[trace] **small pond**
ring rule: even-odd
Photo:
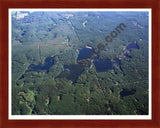
[[[136,90],[134,89],[124,89],[123,87],[123,89],[120,93],[121,98],[123,98],[123,97],[135,94]]]
[[[131,43],[127,45],[126,50],[137,49],[139,49],[138,45],[135,43]]]
[[[124,55],[126,58],[132,58],[132,57],[128,55],[127,51],[131,51],[131,49],[139,49],[139,46],[135,43],[131,43],[127,45]]]

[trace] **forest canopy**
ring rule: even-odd
[[[148,115],[149,111],[148,103],[149,87],[148,72],[149,62],[149,50],[148,30],[149,26],[148,19],[148,12],[146,11],[133,12],[129,11],[125,12],[103,11],[82,11],[78,12],[74,11],[66,11],[62,12],[56,11],[12,11],[11,17],[12,29],[12,82],[12,115]],[[107,35],[113,38],[111,42],[106,42],[109,38],[106,40]],[[117,29],[117,26],[122,25],[123,22],[123,29]],[[118,35],[114,38],[113,31],[116,31]]]

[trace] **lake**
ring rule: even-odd
[[[77,61],[89,58],[91,58],[93,54],[93,50],[90,48],[84,48],[80,50],[79,49],[79,53],[78,56]]]
[[[113,69],[113,63],[109,60],[99,60],[98,57],[95,57],[93,62],[95,66],[97,72],[103,72]],[[90,58],[92,58],[93,52],[94,51],[90,48],[84,48],[80,50],[79,51],[79,52],[77,60],[78,61]]]
[[[45,60],[44,64],[37,64],[39,65],[32,64],[29,66],[27,71],[25,72],[33,71],[40,72],[44,70],[48,71],[50,67],[51,68],[53,66],[54,62],[54,57],[47,57]]]
[[[113,69],[113,63],[109,60],[101,60],[97,59],[93,61],[94,64],[97,72],[105,72],[109,70]]]
[[[86,64],[85,61],[85,60],[90,59],[88,58],[92,59],[93,52],[91,48],[83,48],[79,50],[78,58],[77,59],[77,63],[79,64],[65,65],[64,66],[64,71],[58,76],[56,77],[58,78],[62,78],[64,77],[69,80],[72,80],[73,83],[76,82],[76,81],[81,74],[84,70],[84,68],[88,66],[89,68],[90,62],[86,61]],[[113,62],[112,62],[109,60],[99,60],[98,57],[94,57],[93,64],[94,62],[95,67],[97,72],[103,72],[113,69]],[[116,63],[121,63],[117,60],[118,62]],[[80,62],[84,61],[83,63]]]
[[[61,73],[58,77],[57,75],[57,78],[64,78],[64,77],[69,80],[73,80],[72,81],[74,84],[78,78],[84,70],[84,66],[78,64],[74,64],[69,66],[68,65],[64,65],[64,71],[62,72]]]

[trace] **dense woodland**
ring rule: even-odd
[[[148,69],[149,65],[148,46],[148,12],[72,12],[22,12],[12,12],[12,114],[15,115],[148,115],[148,91],[149,82],[148,78],[149,74]],[[113,64],[113,68],[107,71],[97,72],[93,60],[94,56],[103,61],[111,61]],[[106,42],[105,37],[111,33],[120,23],[124,23],[127,27],[122,31],[118,35],[111,43]],[[82,60],[77,60],[80,50],[87,46],[91,47],[94,50],[98,50],[98,52],[94,51],[92,55]],[[138,47],[138,49],[131,48],[129,51],[125,48],[131,43],[135,43]],[[50,64],[48,69],[45,68],[49,65],[45,65],[47,57],[51,57],[50,63],[54,62],[53,65]],[[114,60],[119,59],[119,64]],[[25,16],[22,14],[28,14]]]

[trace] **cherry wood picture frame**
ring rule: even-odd
[[[58,128],[91,128],[101,128],[99,127],[106,128],[129,128],[133,127],[142,128],[160,128],[160,59],[159,55],[160,55],[159,51],[160,45],[160,32],[157,30],[160,30],[160,0],[136,0],[132,1],[128,0],[57,0],[12,0],[14,1],[8,0],[0,0],[0,128]],[[9,31],[9,8],[41,8],[39,9],[48,8],[103,8],[108,9],[115,8],[119,9],[124,8],[130,9],[139,8],[148,8],[152,9],[152,29],[151,33],[152,37],[152,77],[152,109],[151,107],[152,115],[152,120],[142,120],[144,119],[138,120],[117,120],[119,119],[111,120],[9,120],[8,114],[9,106],[8,98],[9,98],[8,90],[9,88],[9,84],[8,80],[9,78],[8,74],[9,70],[8,66],[9,62]]]

